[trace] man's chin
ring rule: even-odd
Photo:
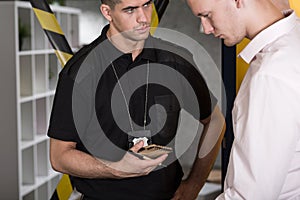
[[[130,37],[133,39],[131,40],[139,41],[146,40],[149,36],[150,33],[148,31],[147,33],[139,34],[134,34],[134,36]]]
[[[225,45],[229,47],[231,47],[237,44],[239,42],[237,42],[226,40],[225,39],[223,40]]]

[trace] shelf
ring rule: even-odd
[[[53,96],[49,96],[48,101],[48,105],[49,113],[52,109],[54,98],[54,94]],[[48,121],[50,120],[50,115],[47,116],[49,116]]]
[[[24,195],[22,199],[25,200],[30,200],[35,199],[34,196],[34,191],[32,191],[32,192],[25,195]]]
[[[61,176],[61,174],[52,170],[50,170],[48,176],[40,176],[36,177],[36,180],[34,184],[30,184],[24,185],[21,186],[21,196],[25,196],[31,193],[37,188],[43,184],[47,182],[50,184],[50,192],[54,191],[53,188],[55,189],[57,184],[58,183]],[[32,200],[31,198],[30,200]]]
[[[49,184],[50,188],[49,190],[51,195],[54,191],[55,191],[56,187],[59,182],[59,181],[62,176],[62,174],[59,174],[57,175],[53,178],[51,179]]]
[[[35,179],[34,156],[34,151],[33,147],[29,147],[31,148],[27,148],[22,151],[22,185],[31,185],[35,184]]]
[[[33,136],[34,131],[33,124],[33,103],[31,102],[26,102],[21,104],[21,140],[24,141],[33,140],[34,134]]]
[[[48,147],[47,141],[45,141],[38,144],[37,145],[37,176],[48,176],[49,168],[49,164]]]
[[[19,56],[23,56],[34,55],[49,54],[53,53],[54,55],[55,51],[52,49],[44,49],[40,50],[35,50],[19,51],[18,54]]]
[[[47,133],[54,96],[59,73],[62,68],[49,42],[47,37],[36,18],[31,5],[28,1],[0,1],[0,18],[5,20],[0,21],[1,27],[6,27],[1,32],[0,42],[5,49],[0,54],[1,62],[3,62],[3,73],[0,74],[0,80],[2,80],[2,85],[6,84],[7,90],[3,104],[7,107],[3,112],[8,112],[7,119],[0,122],[3,129],[6,132],[5,141],[8,145],[0,145],[0,152],[7,152],[3,171],[8,171],[1,174],[2,180],[1,197],[6,199],[27,200],[43,200],[49,199],[55,189],[57,184],[60,180],[61,174],[53,171],[50,164],[49,153],[49,140]],[[68,7],[54,6],[50,6],[66,34],[66,38],[70,43],[72,50],[78,49],[79,31],[78,23],[80,10]]]
[[[34,71],[35,71],[34,94],[43,93],[44,93],[47,91],[46,84],[46,74],[47,76],[45,65],[46,65],[45,58],[47,56],[43,55],[34,55],[35,61],[35,67]]]
[[[51,90],[46,92],[38,94],[37,94],[30,96],[25,97],[21,97],[19,103],[24,103],[32,101],[36,99],[40,99],[41,98],[54,96],[55,92],[55,90]]]
[[[19,38],[19,50],[31,50],[32,48],[31,43],[32,45],[32,41],[31,39],[33,34],[31,24],[32,14],[31,10],[21,7],[19,7],[18,10],[18,18]],[[24,37],[21,37],[21,35],[24,35]]]
[[[46,49],[46,39],[47,39],[45,34],[38,21],[36,17],[34,17],[34,38],[35,38],[34,42],[34,46],[33,50],[41,50]]]
[[[49,200],[48,190],[48,186],[47,182],[38,187],[37,192],[38,200]]]
[[[48,81],[49,85],[48,86],[48,90],[54,90],[57,84],[58,78],[58,74],[61,68],[59,63],[55,55],[54,54],[50,54],[49,56],[48,65],[48,73],[49,71]]]
[[[79,30],[79,16],[76,14],[71,14],[70,17],[71,15],[71,20],[70,33],[69,33],[71,40],[72,47],[77,47],[81,46],[79,44],[79,32],[75,30]],[[75,49],[73,49],[73,52],[75,52]]]
[[[46,135],[47,129],[47,113],[46,108],[47,110],[46,103],[46,98],[39,98],[41,99],[37,99],[36,102],[36,135]]]
[[[32,85],[33,83],[32,78],[33,80],[32,62],[32,56],[30,55],[26,56],[21,56],[20,59],[20,67],[19,71],[20,81],[20,96],[23,97],[29,96],[33,94]]]
[[[47,140],[49,139],[47,135],[37,135],[34,140],[26,141],[22,141],[21,144],[21,150],[23,150],[27,148],[32,147],[34,145]]]

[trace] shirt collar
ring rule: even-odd
[[[138,55],[137,59],[142,59],[149,60],[155,62],[157,57],[156,56],[155,46],[154,44],[155,40],[150,34],[149,37],[146,39],[143,51]],[[103,29],[100,37],[102,41],[108,40],[107,36],[106,34],[109,28],[109,24],[103,28]],[[109,44],[106,44],[110,46],[109,50],[110,49],[115,49],[113,50],[119,52],[119,54],[123,54],[126,55],[126,54],[120,51],[110,42],[107,43]]]
[[[289,16],[288,16],[283,19],[278,21],[262,31],[251,40],[250,42],[243,50],[238,56],[243,58],[243,60],[249,64],[251,61],[264,47],[278,39],[280,37],[289,32],[296,24],[297,19],[298,19],[295,13],[296,12],[291,11]]]
[[[150,34],[149,37],[146,39],[143,51],[141,53],[141,58],[155,62],[157,60],[156,53],[156,49],[154,45],[154,39]]]

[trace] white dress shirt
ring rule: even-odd
[[[242,199],[255,200],[300,199],[300,19],[293,13],[287,17],[277,22],[261,32],[250,42],[240,55],[250,66],[245,76],[235,101],[233,111],[233,126],[235,138],[232,148],[227,173],[225,180],[224,192],[216,199],[232,199],[237,200]]]

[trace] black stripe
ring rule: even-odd
[[[49,5],[46,1],[47,0],[30,0],[30,2],[33,8],[35,8],[48,12],[53,14],[53,13]]]
[[[57,190],[55,190],[52,195],[50,199],[51,200],[59,200],[58,193],[57,195]]]
[[[64,35],[59,34],[48,30],[44,30],[52,46],[55,50],[58,50],[73,55],[72,49],[70,47]]]
[[[227,172],[227,167],[229,162],[229,158],[234,137],[233,133],[232,118],[232,112],[231,112],[234,104],[234,100],[236,96],[236,46],[230,47],[225,46],[224,41],[222,43],[222,77],[225,88],[226,94],[222,94],[222,99],[226,99],[223,104],[223,108],[225,108],[226,112],[225,118],[226,120],[226,129],[224,139],[226,145],[222,149],[222,183],[224,183],[225,176]],[[225,184],[222,184],[222,190],[224,185]]]
[[[158,17],[159,21],[160,21],[169,3],[169,0],[155,0],[155,2],[154,2]]]

